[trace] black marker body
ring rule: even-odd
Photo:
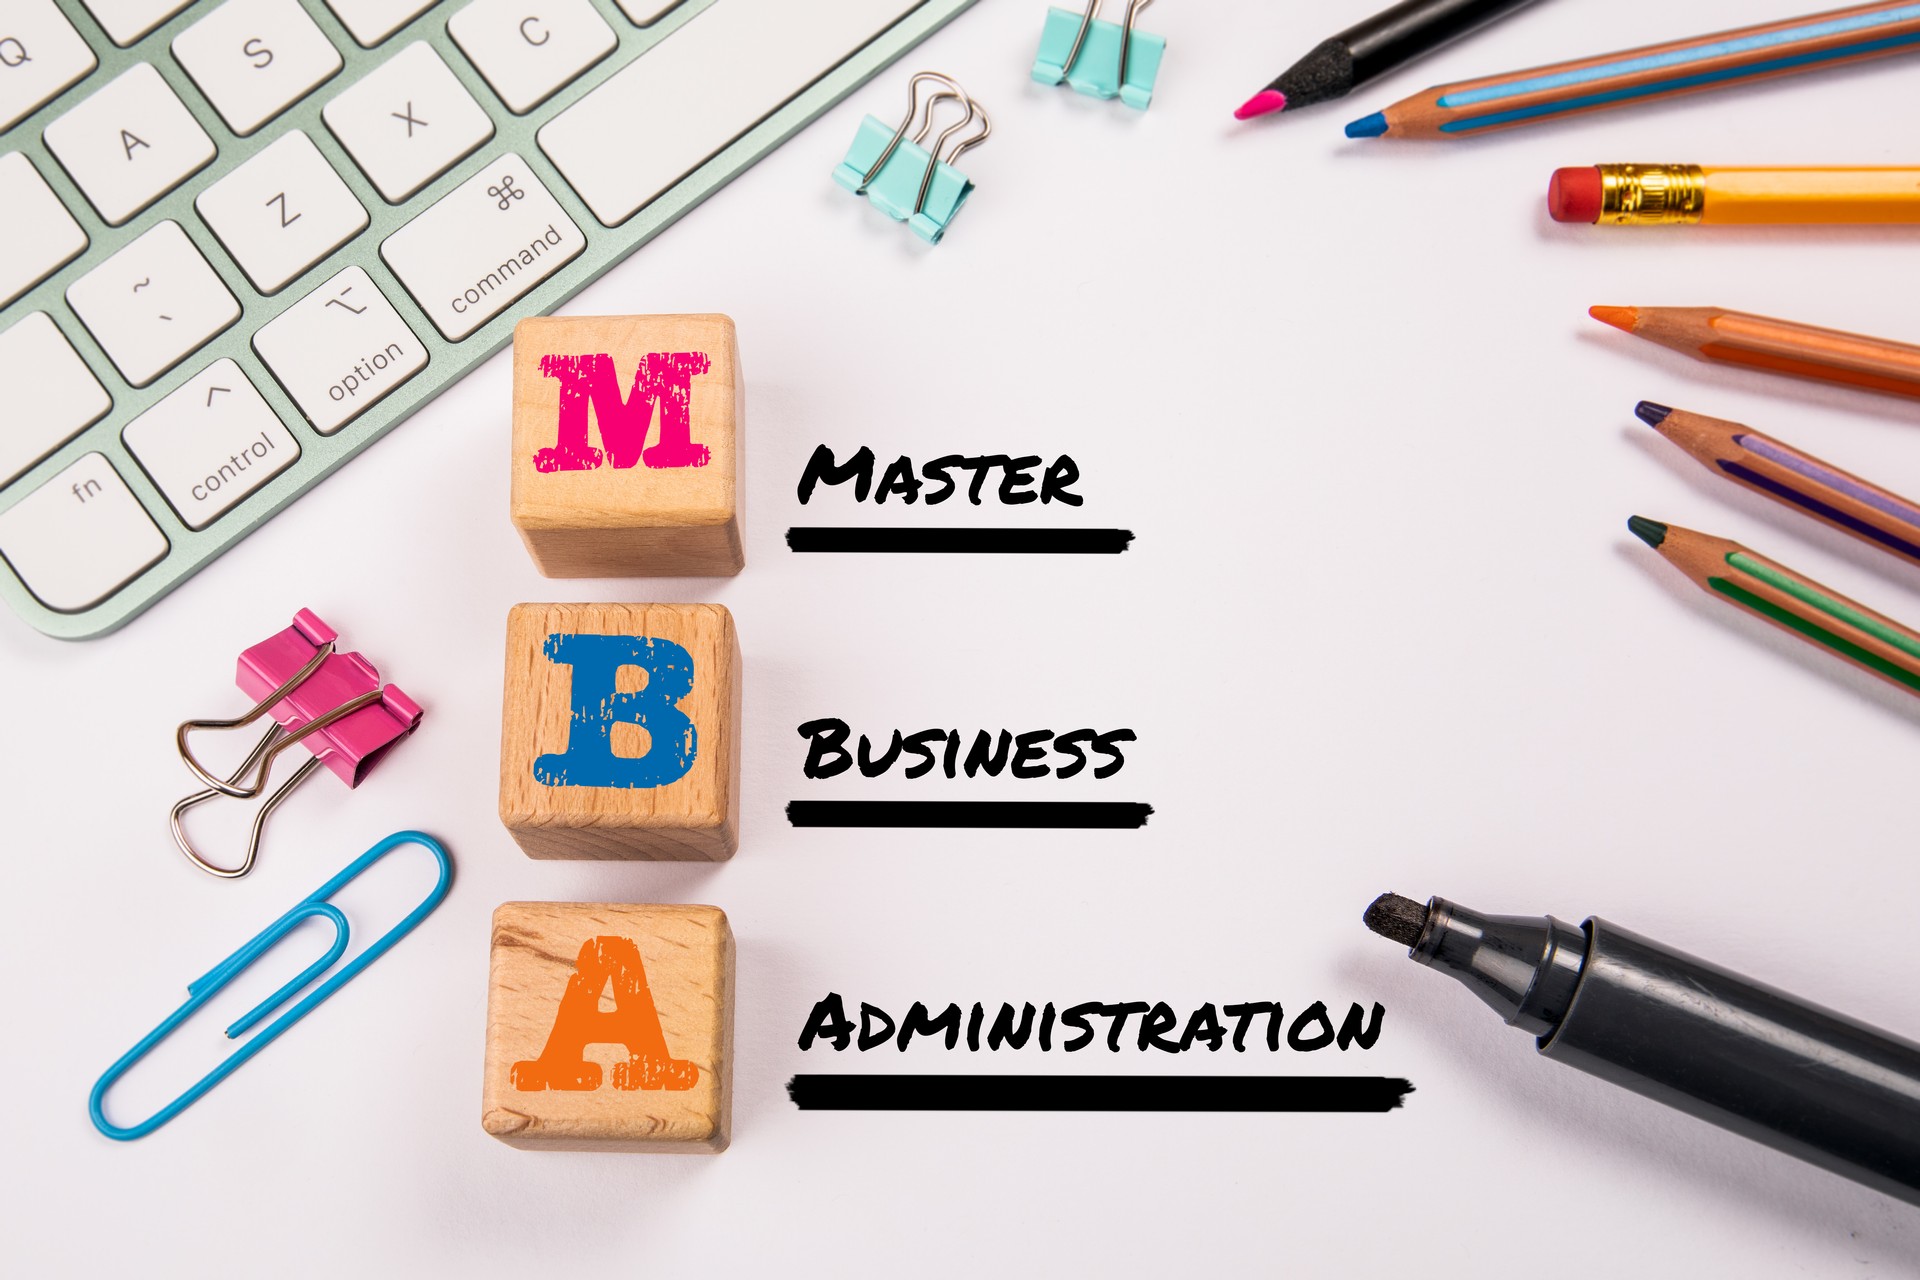
[[[1577,929],[1550,917],[1485,917],[1436,897],[1409,956],[1461,979],[1509,1022],[1536,1033],[1541,1053],[1911,1203],[1920,1204],[1920,1046],[1593,918]]]
[[[1534,0],[1405,0],[1322,42],[1269,85],[1285,96],[1290,110],[1341,97],[1379,77]]]

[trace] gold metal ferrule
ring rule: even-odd
[[[1701,222],[1705,210],[1706,190],[1704,170],[1698,165],[1661,165],[1605,164],[1597,166],[1602,177],[1602,204],[1598,224],[1639,225]]]

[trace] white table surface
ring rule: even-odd
[[[1920,573],[1713,479],[1632,419],[1641,397],[1749,422],[1901,491],[1920,491],[1920,409],[1885,398],[1706,368],[1588,321],[1589,303],[1721,305],[1913,339],[1919,241],[1903,230],[1613,232],[1551,225],[1540,198],[1552,167],[1611,159],[1864,164],[1913,161],[1911,58],[1448,145],[1345,141],[1341,124],[1431,83],[1795,13],[1805,0],[1554,0],[1326,110],[1243,128],[1228,113],[1286,61],[1377,3],[1165,2],[1142,23],[1170,39],[1155,105],[1144,115],[1027,82],[1041,3],[988,0],[578,298],[575,313],[723,311],[736,317],[749,389],[748,569],[736,579],[551,583],[537,576],[507,520],[509,360],[502,354],[123,632],[70,645],[0,622],[6,972],[4,1233],[14,1275],[1238,1274],[1483,1276],[1578,1260],[1588,1275],[1897,1276],[1920,1270],[1920,1213],[1563,1067],[1358,922],[1375,893],[1442,894],[1491,911],[1598,914],[1912,1037],[1920,1034],[1911,790],[1920,704],[1706,598],[1625,532],[1634,511],[1732,537],[1901,618],[1920,618]],[[715,902],[740,939],[733,1145],[717,1159],[522,1153],[479,1128],[488,916],[505,899]],[[715,600],[736,612],[747,669],[742,849],[724,866],[530,862],[495,817],[503,618],[518,600]],[[409,826],[443,837],[458,865],[446,904],[387,958],[167,1129],[129,1146],[102,1139],[84,1117],[94,1076],[182,998],[184,985],[384,833]],[[233,655],[312,606],[428,708],[424,727],[356,794],[319,779],[278,814],[255,875],[229,885],[194,872],[169,845],[163,817],[188,781],[170,746],[176,721],[237,710]],[[927,560],[790,555],[786,527],[892,518],[830,490],[802,510],[794,484],[816,443],[842,451],[1072,453],[1087,505],[1014,519],[1133,528],[1136,548],[1117,558]],[[809,1007],[829,991],[882,1006],[1129,999],[1387,1006],[1371,1052],[999,1054],[798,1051]],[[797,1070],[1354,1073],[1409,1077],[1417,1091],[1390,1116],[799,1113],[783,1089]],[[994,112],[996,137],[966,160],[979,190],[944,246],[929,250],[827,181],[862,111],[891,118],[909,66],[954,73]],[[1141,737],[1110,782],[804,781],[797,724],[824,715],[867,729],[1133,727]],[[1157,813],[1134,833],[796,832],[782,817],[790,798],[1138,799]],[[204,1021],[114,1096],[128,1115],[214,1061],[219,1035]],[[416,864],[367,885],[356,921],[370,938],[424,882]],[[1009,513],[947,506],[916,521],[1009,523]]]

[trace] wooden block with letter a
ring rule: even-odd
[[[540,572],[550,577],[727,576],[743,569],[741,462],[743,385],[733,322],[723,315],[544,317],[521,320],[514,331],[511,516]]]
[[[510,1145],[532,1149],[718,1153],[729,1142],[735,950],[727,916],[716,907],[515,902],[501,905],[493,914],[482,1127]]]
[[[526,854],[538,858],[722,860],[738,846],[741,658],[732,616],[724,606],[701,604],[607,604],[522,604],[511,609],[507,629],[499,812],[502,820]]]

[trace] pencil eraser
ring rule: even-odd
[[[1602,209],[1603,185],[1600,170],[1594,166],[1557,169],[1552,176],[1547,197],[1550,216],[1557,222],[1591,224],[1597,222]]]

